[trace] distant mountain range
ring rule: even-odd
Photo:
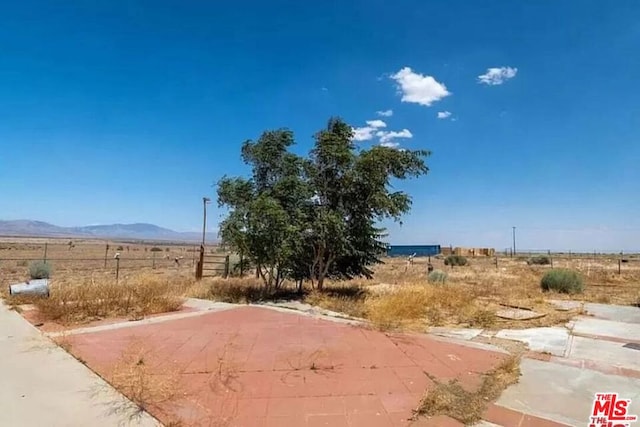
[[[65,237],[109,239],[127,239],[136,240],[190,242],[200,241],[202,237],[201,233],[187,232],[178,232],[151,224],[144,223],[124,224],[96,225],[77,227],[62,227],[40,221],[24,220],[16,220],[4,221],[0,220],[0,236],[17,237]],[[208,242],[215,240],[217,234],[213,233],[206,238]]]

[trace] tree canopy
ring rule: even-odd
[[[220,236],[224,244],[248,258],[255,266],[267,287],[279,287],[287,278],[301,283],[306,279],[322,290],[326,278],[372,277],[371,267],[386,253],[385,230],[378,225],[382,219],[398,220],[411,209],[411,197],[403,191],[394,191],[390,181],[418,177],[429,172],[424,159],[431,153],[425,150],[412,151],[380,146],[359,150],[353,141],[353,128],[338,118],[331,118],[325,128],[315,135],[315,144],[307,157],[299,156],[289,151],[294,144],[294,134],[286,128],[264,132],[257,141],[246,141],[241,148],[242,160],[252,168],[250,177],[223,177],[218,185],[218,205],[228,208],[228,214],[221,224]]]

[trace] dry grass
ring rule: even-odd
[[[518,356],[510,356],[494,369],[484,375],[480,387],[474,391],[466,390],[458,381],[452,381],[448,383],[439,383],[433,378],[437,385],[428,391],[422,400],[420,406],[416,412],[416,415],[434,416],[439,415],[446,415],[468,425],[480,421],[489,403],[496,400],[507,387],[518,382],[520,375],[519,360]]]
[[[68,282],[52,281],[51,293],[49,298],[38,298],[31,301],[37,308],[43,319],[67,325],[113,317],[128,317],[132,319],[138,319],[151,314],[175,311],[181,308],[183,300],[181,296],[183,292],[179,286],[175,286],[170,279],[148,273],[133,276],[116,283],[113,278],[93,277],[80,282]]]
[[[491,327],[495,322],[495,314],[476,302],[475,296],[454,286],[409,285],[398,287],[389,291],[372,294],[366,298],[366,317],[377,327],[384,330],[391,329],[422,329],[426,326],[441,326],[455,324],[464,324],[470,326]]]
[[[321,294],[306,287],[300,295],[291,283],[278,290],[265,290],[260,280],[251,275],[242,278],[194,280],[191,259],[184,259],[179,269],[172,265],[172,260],[157,260],[158,269],[150,268],[150,245],[131,245],[127,256],[149,258],[121,271],[120,285],[115,285],[111,254],[120,244],[110,244],[108,268],[103,270],[104,242],[80,244],[70,251],[64,242],[49,246],[49,255],[57,257],[89,256],[99,258],[96,265],[54,263],[51,300],[11,299],[6,301],[17,310],[22,303],[35,303],[51,319],[67,325],[108,317],[122,317],[139,318],[149,314],[177,309],[181,296],[202,298],[234,303],[258,303],[264,301],[296,299],[353,317],[366,318],[382,329],[419,328],[426,326],[469,326],[486,328],[533,327],[562,324],[577,313],[556,311],[546,300],[551,299],[569,299],[612,304],[640,304],[640,260],[634,259],[623,267],[622,275],[617,275],[617,259],[604,257],[563,259],[553,258],[553,266],[578,270],[584,278],[586,286],[583,294],[569,296],[540,290],[540,278],[551,266],[527,265],[527,257],[513,259],[500,257],[497,268],[493,258],[469,258],[469,266],[451,268],[445,266],[442,258],[430,259],[435,268],[446,271],[448,278],[445,285],[428,285],[426,258],[416,258],[413,265],[408,267],[404,258],[385,259],[386,263],[375,267],[375,279],[370,281],[361,279],[344,282],[329,283]],[[25,278],[27,267],[3,260],[0,264],[0,296],[6,297],[6,285]],[[526,321],[505,321],[495,317],[495,312],[506,306],[526,307],[546,315],[542,318]],[[0,256],[35,257],[43,252],[43,240],[28,243],[0,245]],[[167,246],[170,255],[191,256],[193,248]]]
[[[350,284],[334,283],[329,285],[321,292],[314,290],[305,295],[303,302],[352,317],[357,318],[366,318],[366,300],[369,293],[366,289],[355,284]]]
[[[547,299],[575,299],[582,301],[622,304],[636,304],[640,302],[640,268],[629,266],[621,275],[617,275],[617,265],[608,260],[598,263],[582,259],[561,261],[555,260],[554,267],[574,268],[582,274],[586,284],[584,293],[570,296],[553,292],[543,292],[540,286],[540,278],[551,267],[526,265],[526,260],[499,259],[498,269],[491,258],[470,258],[470,266],[450,268],[445,267],[441,259],[432,259],[432,264],[437,268],[446,268],[449,277],[446,285],[428,285],[426,259],[416,259],[413,266],[407,266],[404,259],[386,259],[387,263],[376,267],[375,279],[371,281],[354,281],[349,283],[361,286],[367,291],[365,316],[381,329],[398,328],[421,328],[425,326],[459,326],[489,328],[517,328],[536,327],[563,324],[576,315],[578,311],[560,312],[548,303]],[[494,315],[497,311],[509,307],[520,307],[542,313],[545,317],[529,320],[501,320]]]
[[[169,365],[158,366],[153,360],[151,351],[138,342],[132,342],[125,350],[113,368],[109,378],[109,382],[142,410],[153,412],[166,410],[166,405],[177,397],[180,380],[180,373],[178,369]]]

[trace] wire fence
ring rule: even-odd
[[[22,242],[0,241],[0,279],[22,280],[27,276],[29,267],[33,262],[40,261],[50,265],[54,275],[96,272],[101,273],[119,275],[121,271],[128,272],[143,270],[173,271],[189,274],[194,274],[200,254],[200,245],[156,244],[126,244],[95,242],[91,243],[73,242]],[[211,257],[211,276],[225,271],[224,261],[228,259],[215,247],[206,249],[207,257]]]
[[[536,250],[519,250],[515,252],[508,249],[491,256],[465,256],[472,264],[498,268],[521,264],[537,268],[564,268],[580,270],[588,273],[593,272],[608,273],[622,275],[626,273],[640,273],[640,253],[613,253],[602,251],[585,252],[581,251],[568,251]]]

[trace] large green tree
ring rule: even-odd
[[[370,267],[378,262],[386,250],[384,230],[378,224],[385,219],[399,220],[411,207],[411,196],[401,191],[393,191],[392,180],[401,180],[426,174],[428,170],[424,158],[430,154],[425,150],[411,151],[379,146],[359,151],[353,141],[353,129],[339,118],[331,118],[324,129],[316,134],[314,146],[307,158],[300,157],[288,151],[294,142],[292,133],[287,130],[265,132],[257,142],[247,141],[242,148],[242,158],[253,170],[250,178],[223,178],[219,184],[218,193],[219,205],[229,207],[229,214],[222,224],[220,234],[226,244],[248,256],[258,269],[267,286],[279,286],[286,277],[298,281],[309,280],[321,290],[327,278],[372,277]]]
[[[287,129],[264,132],[257,142],[247,141],[242,145],[242,157],[244,162],[252,167],[251,178],[225,177],[218,184],[218,204],[229,208],[229,214],[222,222],[220,228],[220,236],[225,244],[249,259],[254,264],[267,287],[279,287],[286,277],[288,265],[298,249],[295,244],[302,231],[303,224],[300,220],[302,208],[301,202],[309,198],[306,183],[303,178],[303,159],[287,151],[294,142],[292,133]]]
[[[429,155],[429,151],[410,151],[380,146],[358,151],[353,141],[353,129],[340,119],[334,118],[328,121],[327,127],[316,134],[314,147],[311,153],[307,173],[310,185],[316,196],[317,202],[310,222],[314,256],[311,266],[311,279],[321,290],[327,277],[349,278],[356,276],[371,276],[370,266],[380,262],[380,256],[386,252],[386,244],[382,241],[385,231],[377,225],[381,220],[389,218],[396,220],[409,211],[411,204],[410,196],[404,192],[392,190],[391,179],[401,180],[426,174],[428,169],[423,158]]]

